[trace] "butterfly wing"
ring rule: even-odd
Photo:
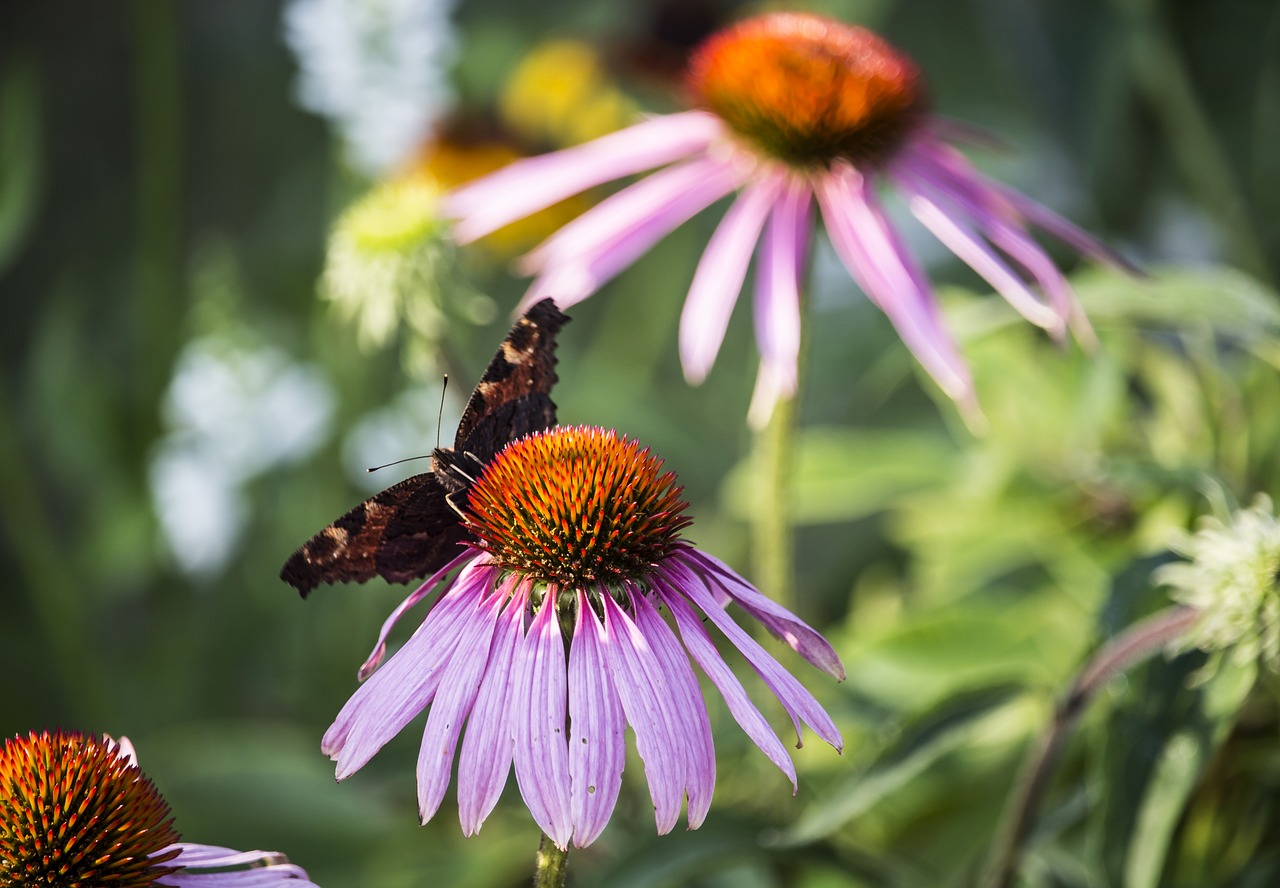
[[[319,583],[362,582],[376,575],[400,584],[431,575],[450,560],[469,536],[448,495],[464,493],[487,462],[513,439],[554,426],[557,414],[549,393],[556,380],[555,359],[556,334],[568,320],[549,298],[536,304],[515,324],[490,363],[464,411],[453,450],[438,449],[432,453],[435,471],[414,476],[368,499],[311,538],[283,566],[280,577],[305,596]]]
[[[481,464],[486,463],[510,442],[527,434],[549,428],[556,423],[556,407],[548,395],[557,380],[555,351],[557,333],[569,319],[558,310],[551,299],[544,299],[533,306],[513,327],[486,370],[466,406],[456,435],[455,450],[476,457]]]
[[[304,543],[285,563],[279,576],[305,596],[320,583],[363,582],[378,574],[391,582],[404,583],[431,575],[458,553],[458,544],[468,536],[458,514],[447,501],[445,490],[434,473],[425,473],[408,478],[361,503]]]

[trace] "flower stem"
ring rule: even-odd
[[[794,545],[792,532],[791,479],[793,467],[797,409],[799,392],[778,400],[767,425],[755,434],[755,464],[758,468],[761,496],[753,517],[752,530],[754,577],[760,589],[771,598],[789,609],[794,609]]]
[[[536,865],[532,888],[562,888],[565,884],[567,869],[568,849],[559,849],[548,836],[542,834],[536,860]]]
[[[1050,723],[1031,749],[1009,798],[999,831],[988,858],[983,885],[987,888],[1008,888],[1013,882],[1026,840],[1031,832],[1037,810],[1060,751],[1076,721],[1099,690],[1117,675],[1147,660],[1180,636],[1202,615],[1198,608],[1173,605],[1131,626],[1098,651],[1080,672],[1066,696],[1058,706]]]

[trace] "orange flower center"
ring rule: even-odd
[[[678,544],[680,531],[690,523],[673,472],[662,473],[662,460],[637,443],[598,427],[558,427],[512,442],[488,465],[468,494],[468,523],[479,539],[477,546],[492,554],[503,566],[537,580],[581,588],[623,579],[640,580]]]
[[[177,849],[156,857],[158,851],[178,841],[168,806],[149,779],[105,739],[76,733],[46,732],[8,740],[0,750],[0,886],[56,886],[60,888],[143,888],[179,868],[163,865],[178,854]]]
[[[875,164],[889,156],[916,122],[924,106],[919,71],[911,61],[870,31],[813,15],[778,13],[751,18],[713,35],[693,54],[688,81],[696,103],[721,117],[729,127],[761,151],[794,167],[827,166],[841,158],[857,164]]]

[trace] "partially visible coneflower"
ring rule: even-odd
[[[304,871],[276,852],[238,852],[228,848],[180,842],[168,806],[150,779],[140,769],[130,741],[73,732],[45,732],[11,738],[0,749],[0,888],[142,888],[154,885],[181,888],[263,888],[287,882],[293,888],[315,887]]]
[[[694,110],[653,118],[584,145],[522,161],[445,196],[457,240],[464,243],[583,189],[658,167],[666,168],[628,187],[559,231],[522,260],[522,270],[536,276],[524,304],[550,296],[563,308],[583,300],[684,221],[728,194],[740,192],[702,254],[681,319],[680,350],[686,376],[695,383],[707,376],[759,240],[754,317],[762,364],[752,411],[757,423],[767,417],[775,400],[795,391],[800,340],[800,286],[810,246],[815,198],[832,245],[848,270],[944,392],[974,416],[976,403],[968,368],[940,318],[930,283],[886,214],[876,188],[890,183],[902,192],[915,216],[1029,320],[1060,338],[1070,326],[1083,339],[1092,335],[1064,277],[1029,232],[1039,228],[1095,259],[1120,261],[1094,238],[1039,204],[977,172],[948,141],[964,129],[930,114],[920,73],[911,61],[870,31],[813,15],[774,12],[744,21],[713,35],[693,55],[687,80]]]
[[[661,834],[673,829],[686,797],[688,827],[697,828],[708,812],[716,779],[710,720],[690,659],[718,689],[741,728],[796,787],[794,763],[717,650],[704,622],[710,622],[726,636],[784,705],[799,737],[802,721],[838,750],[842,743],[838,729],[813,696],[724,611],[733,603],[816,666],[840,679],[844,671],[830,644],[800,619],[759,593],[728,567],[680,538],[690,523],[675,478],[649,450],[614,432],[592,427],[558,427],[513,442],[487,465],[461,506],[473,541],[393,611],[360,675],[370,677],[346,704],[324,737],[322,749],[336,761],[339,780],[357,771],[419,712],[430,706],[418,763],[419,816],[425,823],[441,805],[457,751],[458,801],[463,833],[476,833],[498,800],[513,764],[519,789],[535,821],[559,848],[587,845],[601,834],[616,804],[625,757],[625,727],[633,727]],[[387,634],[402,614],[438,588],[441,593],[417,630],[381,668]]]

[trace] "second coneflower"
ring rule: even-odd
[[[979,174],[947,141],[950,126],[928,113],[920,74],[913,63],[872,32],[813,15],[777,13],[749,19],[714,35],[695,52],[690,63],[689,90],[695,110],[653,118],[584,145],[520,162],[445,196],[445,211],[456,219],[455,238],[464,243],[583,189],[657,167],[666,168],[616,194],[565,227],[526,257],[521,269],[536,276],[525,303],[551,295],[563,309],[587,297],[679,225],[724,196],[739,192],[702,256],[686,301],[680,328],[680,352],[687,377],[696,383],[706,376],[717,353],[758,241],[755,323],[762,362],[752,414],[766,418],[775,400],[795,391],[800,340],[800,284],[810,245],[815,199],[835,251],[863,291],[887,315],[904,341],[943,391],[971,413],[977,412],[969,371],[940,315],[926,276],[889,221],[875,189],[888,182],[902,191],[916,217],[1029,320],[1061,338],[1069,327],[1088,337],[1088,326],[1062,274],[1028,231],[1038,227],[1095,259],[1120,261],[1094,238],[1037,203]]]
[[[459,811],[464,834],[475,834],[494,807],[512,769],[533,818],[556,846],[586,845],[598,837],[611,816],[620,790],[627,724],[634,732],[661,833],[672,829],[686,800],[689,828],[700,826],[710,806],[716,771],[710,722],[691,659],[719,690],[740,727],[795,785],[796,773],[787,752],[718,652],[704,622],[713,624],[755,669],[792,718],[799,742],[802,722],[837,749],[841,734],[813,696],[724,611],[726,603],[736,604],[816,666],[841,679],[844,671],[831,645],[794,615],[763,596],[729,568],[680,538],[689,523],[673,473],[662,471],[662,461],[635,442],[598,427],[557,427],[512,442],[485,467],[461,506],[471,539],[458,556],[417,590],[392,614],[362,675],[377,668],[346,705],[322,740],[342,779],[359,769],[421,710],[429,707],[417,771],[420,817],[429,820],[442,804],[456,752]],[[442,591],[417,631],[381,666],[386,633],[404,612],[437,589]]]
[[[57,731],[10,738],[0,748],[0,886],[19,888],[142,888],[155,885],[176,888],[263,888],[286,884],[291,888],[316,888],[304,871],[276,852],[239,852],[229,848],[180,842],[167,804],[138,764],[136,754],[128,739]]]

